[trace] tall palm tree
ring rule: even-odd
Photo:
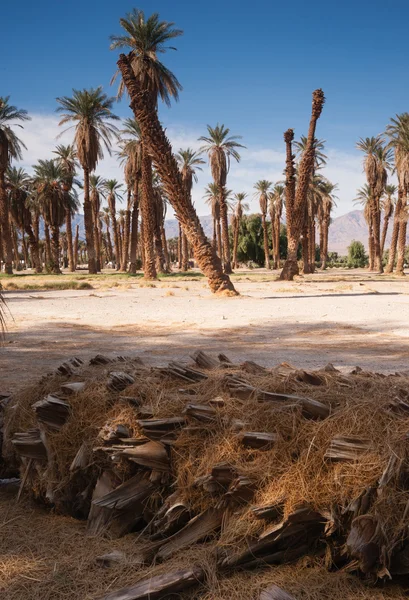
[[[386,128],[386,133],[389,138],[388,148],[392,149],[394,153],[395,163],[395,167],[398,179],[398,196],[395,208],[395,214],[393,230],[388,263],[386,271],[392,273],[395,259],[396,249],[397,247],[398,253],[396,268],[396,274],[400,275],[404,275],[404,257],[406,240],[407,222],[407,201],[409,189],[409,113],[402,113],[392,118],[390,123]]]
[[[103,147],[111,154],[110,146],[113,138],[117,136],[118,128],[110,122],[120,119],[111,112],[114,100],[102,92],[102,87],[79,90],[73,89],[73,96],[57,98],[58,103],[57,112],[63,113],[59,126],[73,122],[75,127],[75,134],[74,141],[78,158],[84,173],[84,220],[87,249],[89,274],[97,274],[97,266],[95,246],[93,216],[90,198],[90,191],[89,176],[96,168],[99,159],[103,159]]]
[[[355,203],[363,206],[364,217],[366,222],[368,226],[368,242],[369,264],[369,270],[373,270],[375,258],[374,250],[373,225],[371,203],[372,205],[372,192],[371,188],[368,184],[364,184],[361,188],[358,189],[356,194]]]
[[[144,11],[135,9],[120,20],[120,24],[125,31],[125,35],[111,36],[111,49],[129,49],[128,63],[140,89],[147,95],[148,102],[152,104],[151,109],[156,113],[158,96],[169,106],[172,97],[177,101],[179,92],[182,88],[175,75],[159,60],[158,55],[175,48],[166,45],[169,41],[183,34],[181,30],[175,29],[173,23],[158,20],[159,16],[156,12],[146,19]],[[154,203],[152,183],[152,162],[148,151],[144,147],[145,141],[142,135],[141,162],[141,197],[140,208],[142,217],[144,254],[144,278],[149,279],[156,279],[155,254],[154,244],[155,224]],[[125,89],[124,80],[121,80],[117,96],[122,96]],[[119,74],[118,70],[113,79]]]
[[[113,262],[113,251],[110,233],[110,216],[111,212],[109,207],[104,207],[103,206],[101,215],[106,227],[107,250],[107,257],[108,261]]]
[[[61,145],[63,144],[57,146],[53,153],[57,155],[57,162],[65,174],[64,191],[71,192],[75,179],[76,170],[78,166],[76,151],[73,145]],[[72,233],[72,220],[73,214],[69,205],[66,206],[66,221],[67,246],[69,270],[74,273],[75,268]]]
[[[32,193],[31,178],[22,168],[10,167],[6,173],[5,181],[9,199],[9,204],[12,217],[16,224],[21,230],[23,234],[27,234],[29,243],[32,263],[37,273],[42,273],[42,267],[39,252],[39,245],[33,230],[33,216],[29,206],[29,198]]]
[[[201,165],[205,164],[205,162],[200,156],[198,152],[190,148],[185,149],[180,149],[176,155],[183,181],[186,189],[186,193],[191,201],[191,196],[193,181],[198,182],[196,171],[202,170]],[[182,237],[181,243],[182,247],[182,270],[185,271],[188,269],[188,245],[186,235],[181,227]]]
[[[381,241],[381,251],[382,257],[384,250],[385,242],[387,234],[389,222],[394,210],[395,200],[393,197],[396,194],[398,187],[392,184],[385,185],[384,195],[387,197],[383,200],[382,205],[384,216]]]
[[[178,220],[185,229],[189,242],[193,248],[195,257],[201,269],[208,278],[210,287],[213,292],[228,291],[235,293],[234,287],[228,277],[223,272],[221,263],[206,237],[199,219],[192,203],[189,199],[170,144],[160,123],[155,105],[149,92],[145,92],[133,71],[130,61],[127,56],[121,55],[117,63],[131,99],[134,115],[141,128],[143,143],[152,158],[153,163],[160,177],[166,196],[171,203]]]
[[[214,182],[219,188],[220,192],[220,211],[222,227],[223,245],[223,254],[224,270],[227,275],[232,272],[231,268],[230,251],[228,228],[228,214],[227,205],[224,200],[224,192],[230,167],[230,163],[232,158],[239,162],[241,158],[237,148],[246,148],[237,141],[242,136],[229,136],[230,129],[218,124],[214,128],[207,124],[208,136],[201,136],[198,140],[206,143],[199,151],[208,154],[211,171]]]
[[[106,179],[103,184],[103,188],[107,196],[107,200],[110,213],[111,225],[113,233],[114,241],[115,259],[116,269],[119,270],[120,266],[121,253],[120,250],[120,243],[117,219],[116,218],[116,200],[122,200],[121,192],[122,190],[122,185],[115,179]]]
[[[338,189],[338,185],[324,179],[319,183],[318,190],[320,200],[318,213],[320,233],[320,252],[321,270],[325,270],[328,257],[328,245],[329,229],[331,221],[331,212],[336,204],[335,202],[337,198],[334,192]]]
[[[101,207],[101,198],[105,198],[104,180],[101,175],[92,174],[89,181],[90,187],[90,199],[93,216],[94,236],[96,255],[97,269],[99,272],[102,268],[102,251],[101,247],[102,243],[101,238],[102,234],[101,227],[100,211]]]
[[[213,246],[215,250],[217,249],[218,256],[222,261],[223,255],[222,238],[220,218],[220,190],[218,185],[212,182],[205,188],[204,198],[206,199],[206,203],[210,206],[213,220]]]
[[[280,262],[280,235],[281,221],[283,206],[283,202],[285,190],[284,186],[281,184],[276,184],[269,195],[270,205],[270,214],[272,226],[272,231],[274,266],[273,264],[274,269],[278,269]]]
[[[383,272],[380,231],[381,208],[380,199],[384,192],[385,186],[387,182],[387,172],[391,166],[391,151],[384,146],[384,138],[379,135],[374,137],[360,138],[356,147],[364,153],[364,168],[368,184],[371,190],[370,200],[370,204],[374,249],[374,265],[376,270],[381,273]]]
[[[254,186],[255,190],[254,197],[259,199],[259,201],[262,219],[262,224],[264,244],[265,262],[265,268],[270,270],[269,250],[268,235],[266,218],[267,214],[268,202],[268,194],[270,189],[273,184],[271,181],[265,180],[259,180]]]
[[[3,248],[3,252],[5,263],[5,270],[6,274],[12,274],[13,270],[12,265],[12,259],[13,249],[9,218],[9,213],[6,189],[5,174],[13,159],[18,160],[22,158],[22,148],[26,148],[24,144],[17,136],[13,128],[18,127],[22,128],[21,124],[15,122],[31,120],[26,110],[19,109],[9,103],[10,96],[4,97],[0,96],[0,217],[1,237]]]
[[[234,194],[233,199],[234,220],[233,243],[233,268],[237,268],[238,265],[237,260],[238,243],[239,239],[239,233],[242,220],[243,216],[243,212],[249,210],[249,203],[243,203],[248,194],[244,192],[239,192]]]
[[[140,197],[139,191],[141,179],[141,169],[142,151],[141,134],[139,125],[135,119],[128,118],[123,121],[123,128],[120,133],[122,134],[120,155],[124,163],[125,178],[128,188],[132,185],[132,206],[131,223],[130,244],[129,257],[130,261],[129,272],[135,274],[137,269],[137,264],[138,224]]]
[[[286,213],[288,245],[287,258],[280,276],[281,279],[292,280],[298,272],[297,252],[302,230],[304,225],[310,180],[315,168],[315,162],[316,140],[315,135],[317,122],[321,114],[325,100],[324,93],[320,88],[313,92],[312,110],[307,138],[307,142],[298,167],[297,186],[295,180],[294,157],[292,153],[292,145],[294,134],[292,129],[287,130],[284,135],[286,146]]]
[[[175,48],[166,44],[171,40],[182,35],[184,31],[174,28],[173,22],[160,21],[158,13],[154,13],[146,19],[144,12],[139,9],[134,9],[119,21],[126,34],[122,35],[112,35],[110,49],[130,49],[129,58],[132,69],[142,89],[150,92],[155,102],[159,95],[164,103],[170,106],[171,98],[178,99],[178,94],[182,87],[173,73],[159,60],[158,55],[165,53],[167,49],[176,50]],[[125,86],[121,79],[118,92],[119,98],[124,94]],[[118,69],[113,78],[113,82],[120,72]]]
[[[60,228],[64,222],[66,214],[67,204],[74,211],[76,207],[72,194],[64,189],[65,188],[66,174],[56,160],[39,160],[38,164],[34,165],[33,185],[35,189],[36,195],[41,206],[43,216],[45,221],[51,229],[51,241],[52,245],[51,264],[53,273],[57,274],[61,273],[59,265],[59,251],[60,247],[59,240]]]

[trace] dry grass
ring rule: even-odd
[[[39,478],[31,482],[37,497],[44,499],[47,485],[55,489],[55,511],[69,511],[64,499],[71,485],[69,467],[83,440],[92,448],[97,442],[98,431],[106,423],[127,425],[132,436],[141,436],[135,410],[106,389],[105,383],[110,370],[125,370],[135,376],[135,383],[122,393],[139,398],[157,418],[180,415],[188,402],[207,404],[216,397],[223,397],[225,404],[219,410],[216,424],[207,425],[191,422],[197,427],[182,431],[172,451],[172,461],[177,485],[194,513],[216,504],[221,496],[207,494],[195,481],[210,472],[212,467],[219,462],[227,462],[255,481],[257,490],[252,505],[262,505],[283,499],[285,515],[304,502],[319,511],[345,507],[369,487],[377,484],[392,454],[405,461],[409,453],[407,434],[409,419],[390,410],[390,403],[397,398],[407,400],[409,393],[409,378],[364,373],[348,377],[339,374],[322,373],[323,385],[313,386],[299,382],[293,373],[284,377],[276,371],[254,375],[230,368],[227,373],[235,372],[256,387],[272,392],[297,394],[318,400],[331,407],[331,416],[322,421],[307,420],[302,416],[300,406],[291,402],[260,402],[256,399],[242,400],[231,396],[226,387],[226,370],[212,371],[206,381],[190,386],[197,394],[189,397],[178,391],[187,384],[163,376],[160,371],[141,367],[130,361],[116,366],[87,367],[73,380],[89,382],[84,392],[68,399],[73,410],[70,419],[60,432],[47,435],[50,449],[55,459],[45,481]],[[0,571],[7,586],[8,599],[93,598],[109,587],[118,588],[138,580],[153,569],[136,570],[128,565],[99,573],[94,564],[95,557],[114,548],[123,549],[133,557],[137,552],[132,535],[119,541],[93,540],[84,536],[84,525],[71,519],[36,511],[32,519],[22,520],[19,506],[9,511],[0,524],[0,534],[19,525],[11,546],[6,540]],[[186,597],[213,600],[232,598],[257,599],[261,588],[275,582],[300,600],[405,598],[397,587],[382,591],[369,589],[357,578],[344,573],[328,573],[311,559],[304,559],[295,565],[269,569],[266,573],[239,574],[219,580],[215,577],[213,543],[195,547],[154,569],[156,573],[194,562],[205,565],[211,575],[204,589]],[[66,378],[51,375],[16,395],[6,415],[6,455],[11,456],[10,436],[16,431],[23,431],[36,423],[31,404],[49,393],[57,391]],[[372,506],[371,513],[382,519],[386,546],[401,533],[407,493],[393,479]],[[242,507],[226,522],[216,544],[219,549],[244,546],[247,537],[259,534],[264,525],[255,519],[249,507]],[[333,463],[325,460],[325,453],[334,435],[355,436],[370,441],[368,453],[357,462]],[[264,452],[244,449],[238,441],[235,422],[242,420],[247,430],[277,433],[278,441],[272,449]],[[95,477],[103,466],[96,457],[90,477]],[[28,522],[34,522],[26,541],[23,536]],[[123,480],[130,476],[125,463],[120,472]],[[63,551],[57,554],[56,542],[62,544]]]

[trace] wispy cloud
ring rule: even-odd
[[[233,161],[228,179],[228,187],[236,192],[243,191],[248,193],[251,210],[258,210],[257,200],[253,198],[253,185],[259,179],[267,179],[275,182],[282,179],[285,160],[285,154],[282,148],[248,146],[242,153],[242,161],[238,164]],[[340,215],[352,210],[357,188],[363,184],[365,180],[362,168],[362,160],[360,155],[354,151],[350,153],[333,148],[327,148],[328,164],[323,174],[339,186],[337,209],[335,215]],[[57,139],[62,130],[58,126],[58,116],[34,114],[31,121],[24,124],[24,129],[18,134],[27,146],[22,163],[29,172],[37,160],[49,158],[53,149],[57,143],[69,143],[74,135],[71,129]],[[190,147],[196,150],[202,145],[198,138],[202,132],[193,131],[181,126],[170,125],[166,132],[174,149]],[[205,186],[211,181],[210,169],[206,163],[202,172],[198,173],[199,179],[193,190],[193,197],[197,211],[201,215],[209,214],[209,210],[203,198]],[[123,173],[116,157],[114,147],[111,157],[106,152],[104,159],[98,164],[98,173],[108,178],[116,178],[123,182]]]

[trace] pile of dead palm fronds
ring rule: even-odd
[[[330,570],[341,570],[372,580],[387,580],[409,573],[409,465],[409,378],[406,374],[382,375],[356,370],[345,376],[330,365],[316,372],[300,371],[286,364],[269,370],[250,361],[235,365],[224,355],[214,358],[198,350],[189,365],[173,362],[162,368],[148,368],[140,360],[95,356],[88,365],[75,358],[63,363],[57,370],[9,399],[3,417],[3,459],[9,466],[19,464],[22,490],[60,512],[87,519],[89,534],[116,537],[133,532],[142,543],[137,562],[141,565],[169,561],[181,550],[211,539],[217,578],[229,577],[233,572],[290,563],[306,555],[323,563]],[[106,598],[160,598],[202,584],[209,575],[204,565],[185,562],[183,567],[138,583],[124,595],[109,594]],[[264,590],[260,598],[287,598],[280,589]]]

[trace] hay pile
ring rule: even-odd
[[[328,597],[360,597],[361,581],[383,583],[409,573],[409,544],[407,526],[409,514],[409,377],[401,374],[387,376],[359,371],[346,376],[329,367],[311,374],[284,364],[270,371],[250,362],[235,366],[224,356],[214,359],[200,352],[194,354],[194,369],[174,362],[162,369],[146,367],[138,361],[95,357],[88,366],[73,358],[57,370],[4,403],[3,462],[9,468],[19,463],[24,490],[55,511],[87,520],[88,533],[113,540],[131,532],[139,543],[132,557],[136,581],[143,577],[177,573],[175,588],[163,577],[155,582],[161,590],[143,595],[143,583],[129,597],[164,597],[172,591],[183,591],[189,598],[259,598],[264,586],[281,583],[297,599],[327,597],[311,566],[324,564],[335,587],[342,581],[339,592]],[[308,568],[304,587],[299,573],[290,583],[280,575],[294,563]],[[271,565],[290,565],[248,578],[248,572]],[[396,597],[373,591],[367,597]],[[130,583],[119,578],[117,587]],[[119,598],[114,591],[106,598]]]

